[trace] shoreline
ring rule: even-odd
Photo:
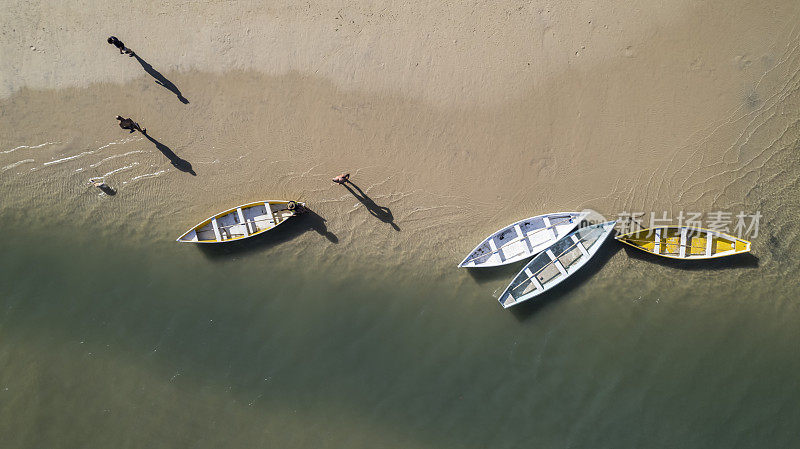
[[[790,15],[780,19],[750,6],[729,13],[751,19],[734,25],[712,11],[677,22],[678,15],[656,17],[659,8],[641,12],[659,32],[642,38],[634,28],[617,36],[606,35],[618,27],[603,13],[584,11],[573,17],[564,9],[552,11],[562,22],[540,11],[520,10],[510,21],[539,16],[530,33],[562,33],[584,15],[595,31],[582,54],[571,54],[582,28],[574,28],[572,37],[529,50],[540,56],[559,53],[547,67],[516,68],[492,63],[469,75],[463,68],[491,60],[490,52],[501,42],[520,49],[522,36],[499,35],[480,44],[479,36],[460,43],[479,46],[465,66],[443,56],[444,47],[423,48],[428,65],[397,68],[389,79],[377,80],[388,69],[362,65],[358,76],[344,59],[330,67],[337,73],[308,73],[280,59],[272,65],[256,57],[251,68],[224,69],[213,60],[203,72],[165,61],[173,51],[186,51],[192,36],[183,36],[158,57],[153,45],[158,29],[146,46],[124,29],[116,34],[145,59],[129,58],[88,34],[72,52],[88,44],[96,47],[97,60],[83,67],[111,79],[124,72],[125,83],[95,82],[87,75],[87,86],[39,90],[22,87],[0,101],[0,129],[10,130],[0,137],[0,186],[9,193],[2,209],[58,211],[58,216],[106,223],[109,229],[156,225],[167,241],[215,212],[260,198],[306,201],[341,243],[337,248],[364,254],[366,259],[397,258],[396,262],[459,260],[488,234],[511,222],[545,212],[592,209],[611,219],[624,212],[721,211],[775,214],[774,208],[762,210],[766,194],[750,195],[751,191],[781,190],[791,179],[791,133],[776,134],[794,124],[794,116],[782,114],[799,103],[785,79],[794,69],[795,47],[780,44],[800,40],[800,33],[786,28]],[[386,208],[399,230],[369,213],[356,195],[329,181],[344,170],[353,174],[352,180],[376,207]],[[749,40],[746,45],[731,41],[703,41],[704,37],[724,35],[733,28],[750,37],[767,24],[780,30],[777,36]],[[86,178],[102,176],[119,195],[105,199],[85,187]],[[148,129],[148,137],[121,131],[113,119],[116,115],[131,117]],[[390,60],[381,34],[375,48],[359,47],[351,56]],[[253,49],[232,34],[224,58],[246,58]],[[706,18],[714,25],[699,35],[667,35]],[[356,43],[380,31],[376,22],[334,44]],[[8,64],[32,68],[49,60],[32,60],[15,48]],[[402,33],[426,29],[400,16],[386,19],[402,25]],[[169,162],[185,160],[198,176],[191,176]],[[233,24],[229,11],[220,11],[220,31]],[[476,19],[469,8],[457,10],[464,24]],[[428,41],[418,36],[405,42],[411,49]],[[282,9],[288,22],[304,14]],[[284,41],[275,42],[273,52],[287,51]],[[39,13],[48,24],[56,10]],[[479,96],[475,81],[487,88]],[[414,73],[429,70],[423,80]]]

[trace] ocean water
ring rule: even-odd
[[[251,245],[212,251],[159,238],[150,241],[110,238],[97,223],[70,224],[66,219],[51,227],[7,213],[0,228],[18,230],[3,242],[0,254],[0,363],[0,432],[6,448],[181,447],[455,447],[665,447],[730,448],[793,447],[800,422],[797,344],[798,340],[797,265],[777,244],[761,246],[756,256],[704,267],[677,267],[631,253],[612,240],[575,280],[539,301],[504,311],[493,297],[519,266],[474,275],[446,263],[437,268],[445,275],[420,276],[417,268],[388,263],[355,269],[347,262],[318,264],[317,253],[301,249],[308,241],[333,243],[309,229],[303,217]]]

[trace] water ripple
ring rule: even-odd
[[[34,160],[32,159],[26,159],[4,166],[2,169],[3,172],[9,170],[25,163],[34,162]]]
[[[30,146],[26,145],[22,145],[12,149],[3,151],[0,151],[0,154],[7,154],[22,149],[34,149],[43,147],[48,145],[52,145],[60,143],[61,142],[47,142],[42,144]]]

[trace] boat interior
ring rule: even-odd
[[[534,252],[534,248],[540,245],[551,242],[554,237],[561,235],[573,226],[576,216],[565,214],[532,218],[505,228],[488,239],[474,251],[470,256],[471,261],[476,265],[487,263],[490,259],[494,262],[501,262]]]
[[[538,290],[543,291],[549,288],[549,284],[562,277],[566,277],[579,267],[578,261],[587,260],[595,250],[594,246],[606,230],[602,227],[586,227],[577,231],[567,238],[561,240],[544,252],[535,257],[513,282],[503,303],[506,306],[514,304],[530,293]]]
[[[703,229],[679,228],[660,228],[648,229],[629,234],[621,239],[650,253],[666,256],[687,259],[716,257],[738,253],[749,250],[749,243],[731,236]]]
[[[202,242],[220,242],[249,237],[272,228],[293,215],[293,212],[287,209],[285,204],[279,203],[255,203],[233,209],[211,218],[180,238],[181,241]]]

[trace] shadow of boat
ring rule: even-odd
[[[621,250],[621,246],[612,240],[616,232],[612,232],[607,241],[599,248],[597,252],[582,268],[558,285],[536,297],[524,302],[510,308],[513,316],[520,321],[524,321],[555,300],[567,295],[584,284],[607,264],[609,260]]]
[[[312,231],[316,232],[327,239],[332,244],[338,244],[338,237],[327,229],[326,220],[307,207],[305,213],[293,217],[276,227],[259,235],[248,238],[220,244],[197,244],[202,252],[211,259],[221,260],[234,256],[250,254],[266,249],[273,246],[288,242],[307,232]]]
[[[760,260],[750,253],[739,254],[715,259],[703,260],[679,260],[666,258],[635,249],[614,240],[612,235],[589,263],[566,281],[536,298],[512,307],[512,314],[521,321],[526,319],[557,298],[568,294],[602,269],[607,262],[624,247],[627,256],[633,259],[651,262],[661,266],[690,271],[714,271],[739,268],[757,268]]]
[[[741,268],[757,268],[759,265],[759,258],[750,253],[745,253],[711,259],[699,260],[684,260],[667,258],[644,251],[616,242],[617,244],[625,246],[626,254],[632,259],[650,262],[661,266],[683,270],[692,271],[708,270],[713,271]]]
[[[470,276],[479,284],[483,284],[501,279],[502,278],[512,279],[530,260],[532,256],[525,259],[505,265],[490,267],[485,267],[481,268],[471,267],[466,268],[466,269]]]

